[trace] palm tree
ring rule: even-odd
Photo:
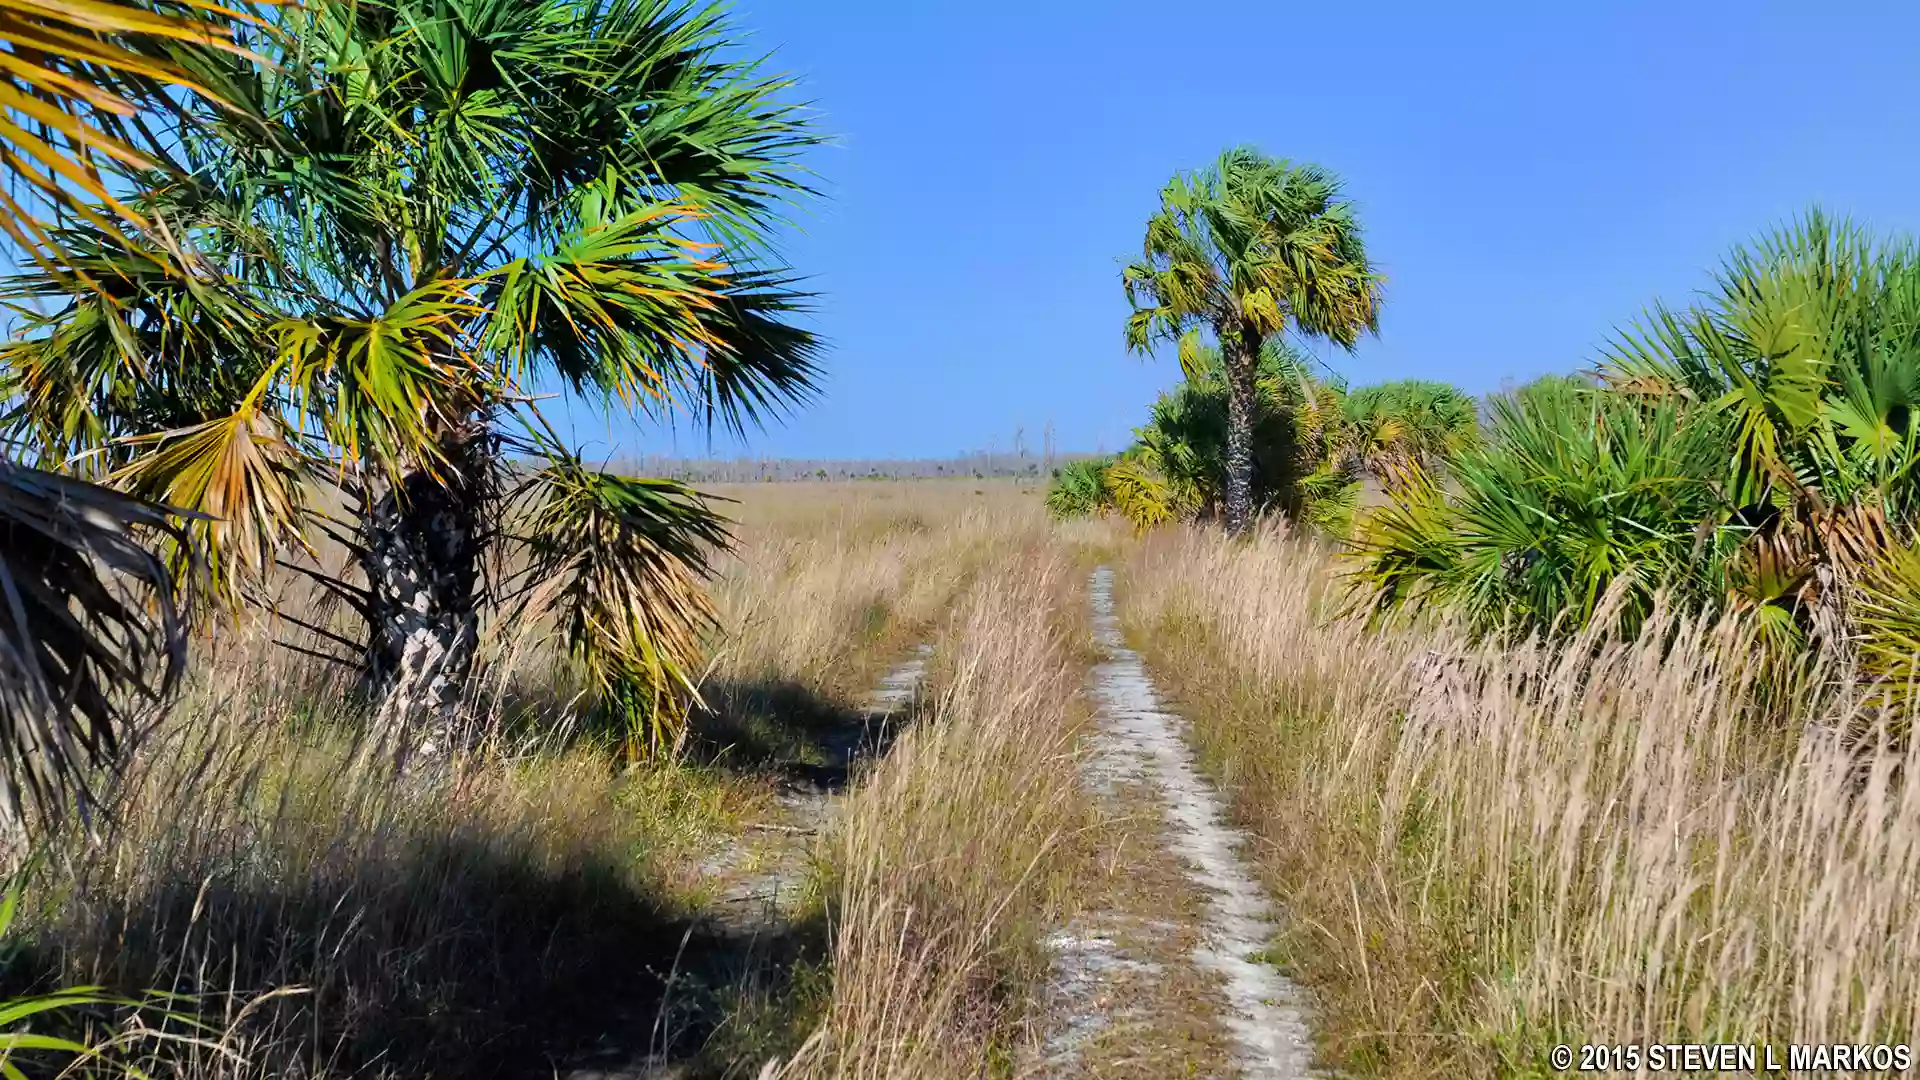
[[[15,828],[87,810],[95,798],[89,775],[112,763],[144,706],[161,702],[177,682],[186,655],[177,581],[154,550],[167,539],[184,552],[187,538],[164,507],[93,484],[20,465],[10,443],[0,464],[0,805]],[[0,71],[0,101],[9,122],[0,132],[0,168],[9,180],[0,196],[0,230],[16,255],[54,276],[65,254],[55,236],[66,222],[87,221],[104,237],[125,245],[129,231],[164,239],[164,224],[129,207],[102,176],[116,163],[154,165],[131,146],[129,132],[190,93],[215,102],[238,119],[239,111],[196,71],[213,70],[208,54],[249,55],[235,31],[248,20],[230,10],[154,4],[139,0],[82,0],[56,5],[0,1],[0,41],[8,47]],[[17,408],[17,383],[0,383],[0,400]],[[155,242],[162,255],[175,249]]]
[[[1840,607],[1853,580],[1885,578],[1867,572],[1920,515],[1920,312],[1920,249],[1910,240],[1883,241],[1817,210],[1734,251],[1703,298],[1685,311],[1658,306],[1610,347],[1600,369],[1609,386],[1642,399],[1677,402],[1716,419],[1731,432],[1719,482],[1726,495],[1728,523],[1748,536],[1729,585],[1732,607],[1757,609],[1767,624],[1833,634],[1847,617]]]
[[[345,545],[356,574],[302,570],[359,617],[358,635],[310,625],[362,669],[382,726],[419,745],[448,726],[473,661],[482,615],[507,603],[555,605],[568,640],[611,706],[643,721],[687,695],[713,610],[699,586],[708,549],[726,540],[724,524],[693,490],[673,484],[590,470],[542,419],[534,399],[548,387],[655,417],[743,428],[811,393],[815,342],[788,319],[802,302],[764,242],[788,199],[806,191],[795,157],[817,141],[797,107],[781,101],[790,84],[739,58],[722,13],[646,0],[408,0],[379,4],[322,0],[279,10],[254,45],[269,63],[219,65],[220,80],[259,123],[199,108],[215,138],[158,136],[139,145],[156,169],[123,168],[148,195],[132,207],[165,218],[189,250],[186,275],[169,275],[158,244],[117,244],[84,221],[62,232],[61,274],[20,275],[0,292],[55,305],[0,361],[21,402],[12,429],[52,461],[82,462],[135,493],[203,514],[187,526],[206,548],[212,593],[230,600],[259,593],[267,571],[322,532]],[[344,496],[343,519],[320,511],[331,491]]]
[[[1228,393],[1225,518],[1230,531],[1244,530],[1253,511],[1253,436],[1258,358],[1267,339],[1286,333],[1327,339],[1351,350],[1362,332],[1376,329],[1381,279],[1370,267],[1351,204],[1341,200],[1338,178],[1317,166],[1270,159],[1247,147],[1226,150],[1212,166],[1191,174],[1177,174],[1162,192],[1160,211],[1148,220],[1141,260],[1124,268],[1123,278],[1132,310],[1125,332],[1130,349],[1145,352],[1158,343],[1177,341],[1184,361],[1204,344],[1203,333],[1210,333],[1221,352]]]
[[[1341,444],[1337,452],[1351,471],[1364,472],[1392,488],[1413,472],[1441,475],[1449,463],[1477,440],[1479,432],[1476,402],[1450,383],[1414,379],[1372,385],[1347,393],[1341,401]]]
[[[1060,471],[1047,500],[1057,517],[1074,517],[1114,509],[1141,531],[1171,521],[1218,517],[1222,512],[1227,473],[1228,390],[1219,350],[1204,343],[1183,355],[1184,380],[1152,405],[1148,422],[1135,430],[1135,441],[1112,459],[1077,463],[1078,469]],[[1279,338],[1265,341],[1256,365],[1252,451],[1252,502],[1256,511],[1274,510],[1337,531],[1350,506],[1354,485],[1335,458],[1346,441],[1342,419],[1343,390],[1312,377],[1305,358]]]

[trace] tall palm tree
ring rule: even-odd
[[[85,462],[134,492],[206,515],[188,526],[206,548],[214,592],[230,598],[252,593],[283,554],[326,532],[350,551],[354,575],[307,572],[360,617],[352,637],[315,626],[362,668],[384,726],[417,745],[448,725],[473,662],[482,615],[512,597],[558,605],[561,626],[609,704],[643,719],[686,692],[713,610],[699,586],[708,549],[726,540],[724,524],[690,488],[590,470],[542,420],[534,399],[549,387],[652,416],[743,428],[811,391],[815,342],[789,319],[802,302],[765,244],[787,200],[806,191],[795,158],[817,141],[780,79],[739,58],[721,11],[648,0],[320,0],[279,10],[254,46],[270,64],[227,63],[218,73],[258,124],[201,109],[215,137],[155,138],[139,147],[175,184],[137,167],[125,170],[153,194],[134,206],[171,220],[190,251],[188,276],[169,277],[155,245],[116,245],[83,223],[62,233],[65,275],[21,275],[0,292],[56,305],[0,362],[24,403],[13,426],[52,459]],[[330,520],[318,507],[332,489],[345,494],[346,518]],[[517,564],[511,582],[489,570]],[[81,273],[102,287],[72,288]]]
[[[155,551],[157,541],[187,541],[165,508],[93,484],[20,465],[10,443],[0,458],[0,808],[15,827],[57,819],[92,802],[91,772],[112,762],[144,705],[161,701],[178,680],[185,659],[185,637],[176,580]],[[102,175],[116,163],[153,164],[131,147],[128,131],[192,93],[233,110],[195,70],[207,68],[208,52],[248,55],[237,31],[248,19],[231,10],[130,0],[75,0],[57,5],[0,1],[0,39],[7,62],[0,66],[0,169],[8,180],[0,196],[0,233],[18,260],[57,274],[63,254],[55,234],[74,219],[90,222],[104,236],[124,244],[130,231],[165,237],[163,224],[127,206]],[[12,399],[17,386],[0,383],[0,403]]]
[[[1229,530],[1244,530],[1253,512],[1253,429],[1256,407],[1256,368],[1264,341],[1284,333],[1324,338],[1350,350],[1363,332],[1376,329],[1381,279],[1370,266],[1351,204],[1341,199],[1338,178],[1318,166],[1270,159],[1247,147],[1226,150],[1213,165],[1194,173],[1176,175],[1162,192],[1160,209],[1147,223],[1142,258],[1124,269],[1123,280],[1133,310],[1125,328],[1129,348],[1144,352],[1163,342],[1178,342],[1183,358],[1194,354],[1209,333],[1221,351],[1229,397],[1224,512]]]

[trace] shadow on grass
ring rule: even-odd
[[[689,731],[688,752],[702,763],[746,773],[767,775],[786,785],[817,793],[834,793],[844,788],[861,763],[883,757],[906,725],[914,720],[912,709],[889,711],[853,707],[821,696],[796,682],[770,680],[709,683],[700,691],[708,708],[694,712]]]
[[[688,910],[653,882],[647,852],[596,812],[531,809],[534,819],[503,832],[466,810],[460,790],[398,791],[362,806],[328,755],[296,785],[288,751],[228,754],[212,779],[181,765],[184,788],[142,812],[171,814],[165,825],[41,869],[28,884],[28,905],[43,909],[21,947],[0,956],[0,997],[90,982],[133,997],[153,988],[191,997],[214,1033],[228,1029],[251,1065],[235,1070],[187,1043],[153,1043],[146,1074],[206,1077],[465,1077],[646,1076],[642,1063],[683,1063],[682,1077],[753,1075],[765,1058],[789,1051],[806,1035],[824,995],[827,934],[817,915],[736,921]],[[696,760],[822,794],[842,787],[864,758],[885,753],[906,717],[848,708],[790,683],[737,683],[709,687],[688,748]],[[53,1076],[63,1062],[15,1060],[31,1076]]]
[[[640,1075],[639,1062],[688,1064],[681,1076],[718,1076],[739,1070],[735,1055],[781,1053],[801,1037],[799,1013],[771,1008],[749,1047],[735,1032],[716,1040],[716,1030],[754,1002],[788,1003],[796,996],[795,977],[822,963],[826,933],[815,921],[744,933],[668,910],[636,887],[624,869],[598,860],[543,867],[478,844],[436,843],[416,847],[378,867],[356,865],[350,877],[262,890],[217,881],[169,883],[106,909],[80,907],[64,925],[0,959],[0,994],[44,991],[74,979],[73,956],[97,956],[90,978],[115,992],[135,997],[154,987],[197,998],[200,1017],[218,1033],[229,993],[238,1004],[271,988],[302,988],[251,1009],[230,1032],[251,1063],[245,1070],[216,1069],[203,1048],[156,1042],[140,1052],[179,1075],[549,1078],[583,1069],[603,1075]],[[63,1061],[15,1059],[30,1076],[55,1076]]]

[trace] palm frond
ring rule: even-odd
[[[1911,731],[1915,706],[1920,703],[1920,548],[1905,546],[1892,549],[1863,576],[1853,598],[1852,613],[1855,620],[1854,642],[1862,671],[1876,683],[1884,695],[1894,704],[1898,721],[1904,729]]]
[[[590,470],[575,456],[557,454],[526,482],[517,497],[527,508],[526,528],[532,580],[543,581],[541,603],[559,612],[566,641],[604,704],[627,720],[629,754],[658,754],[678,744],[688,703],[697,699],[697,682],[706,637],[715,625],[715,610],[704,586],[712,554],[731,544],[725,521],[699,493],[676,481],[635,478]]]
[[[165,508],[87,483],[0,461],[0,803],[15,824],[26,822],[29,809],[46,822],[92,806],[91,771],[110,763],[145,706],[161,701],[177,680],[185,661],[186,639],[175,578],[148,547],[155,536],[186,542]]]
[[[249,587],[263,585],[281,550],[305,546],[302,529],[311,469],[284,420],[250,400],[230,415],[137,439],[144,449],[113,475],[112,482],[137,494],[195,514],[185,525],[186,544],[175,546],[171,565],[177,578],[185,580],[196,566],[206,570],[209,598],[236,604]]]
[[[1140,532],[1176,521],[1188,511],[1174,487],[1167,479],[1136,458],[1123,457],[1105,470],[1105,484],[1110,491],[1114,508]]]
[[[706,211],[692,204],[660,204],[613,216],[620,187],[611,177],[584,193],[580,230],[563,237],[549,254],[510,262],[498,270],[485,344],[510,358],[521,381],[534,376],[536,362],[547,364],[577,391],[596,393],[667,416],[685,414],[710,423],[716,420],[737,433],[811,394],[816,376],[814,337],[780,318],[800,311],[805,297],[778,274],[730,268],[709,257],[711,246],[686,239],[686,225],[708,219]]]
[[[154,236],[153,222],[110,181],[111,174],[166,167],[151,140],[135,138],[133,120],[144,108],[172,112],[169,91],[185,91],[232,110],[210,73],[218,68],[208,54],[226,53],[253,59],[234,31],[240,25],[259,21],[231,8],[200,0],[164,5],[138,0],[9,0],[0,10],[0,104],[0,167],[16,182],[0,193],[0,231],[52,276],[64,276],[59,230],[63,221],[83,220],[124,241],[121,222]]]
[[[398,298],[383,311],[370,317],[281,318],[267,328],[294,406],[301,416],[318,418],[329,441],[347,462],[368,461],[394,475],[404,467],[442,464],[441,434],[491,397],[497,382],[474,358],[464,338],[466,325],[483,311],[473,297],[469,281],[433,281]]]
[[[1108,458],[1096,458],[1070,462],[1060,467],[1047,492],[1046,505],[1051,515],[1058,519],[1087,517],[1113,507],[1113,499],[1105,474],[1112,460]]]

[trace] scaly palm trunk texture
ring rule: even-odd
[[[444,445],[448,460],[432,471],[414,470],[371,502],[360,523],[364,571],[368,585],[366,685],[376,709],[376,728],[400,758],[439,754],[460,737],[459,706],[474,663],[478,639],[478,601],[484,506],[487,492],[487,439],[482,426],[454,434]]]
[[[1227,427],[1225,517],[1228,531],[1237,535],[1245,530],[1252,517],[1252,449],[1255,401],[1255,370],[1262,340],[1257,331],[1243,328],[1235,332],[1219,334],[1228,384],[1228,422]]]

